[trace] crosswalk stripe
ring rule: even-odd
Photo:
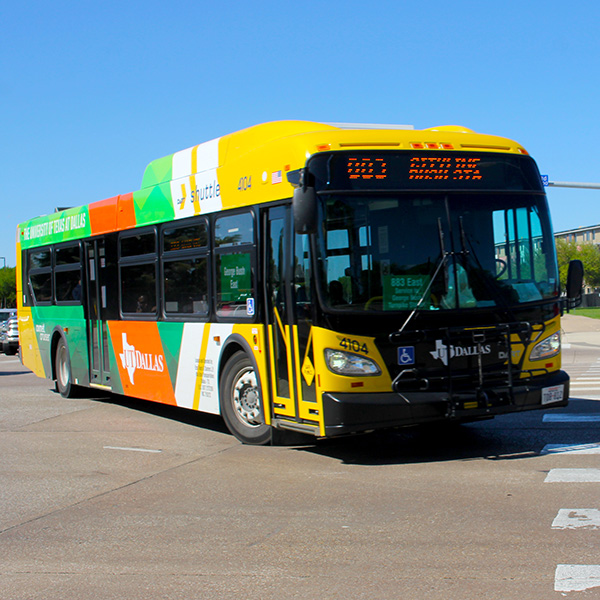
[[[600,586],[600,565],[580,565],[558,564],[555,573],[555,591],[564,592],[581,591]]]
[[[600,510],[596,509],[560,509],[552,524],[552,529],[600,529]]]
[[[588,468],[575,469],[571,468],[561,468],[557,469],[551,469],[548,473],[545,479],[544,483],[600,483],[600,469]]]
[[[582,371],[573,370],[569,370],[569,375],[573,377],[587,376],[589,377],[598,376],[599,370],[588,370]]]
[[[571,386],[571,393],[594,393],[592,392],[600,393],[600,386]]]
[[[548,423],[548,422],[561,423],[581,423],[600,422],[600,414],[584,414],[556,413],[548,413],[543,415],[543,422]]]
[[[600,454],[600,443],[589,443],[585,444],[548,444],[542,449],[541,454]]]

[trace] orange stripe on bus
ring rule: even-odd
[[[120,195],[118,201],[117,224],[118,230],[130,229],[136,226],[136,222],[135,207],[133,197],[133,193],[127,193],[129,194]]]
[[[91,231],[91,235],[106,233],[115,231],[117,227],[117,214],[118,196],[89,204],[89,214]]]

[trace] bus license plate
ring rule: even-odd
[[[542,390],[542,398],[541,402],[543,406],[544,405],[556,402],[562,401],[564,397],[564,385],[560,385],[544,388]]]

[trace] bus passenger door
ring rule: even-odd
[[[87,295],[88,339],[88,347],[90,378],[90,384],[96,387],[111,388],[109,349],[107,325],[104,315],[107,305],[107,290],[104,274],[107,264],[105,241],[101,239],[85,242],[85,254],[87,262]]]
[[[305,317],[310,304],[309,289],[303,286],[297,274],[303,273],[302,264],[305,248],[303,236],[293,236],[290,206],[279,206],[268,210],[267,217],[266,267],[267,319],[270,366],[270,394],[272,401],[272,418],[286,423],[290,428],[318,434],[320,418],[315,401],[315,385],[310,376],[303,375],[309,362],[311,321]]]

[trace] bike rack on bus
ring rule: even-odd
[[[439,393],[440,398],[448,402],[447,417],[453,418],[464,411],[490,412],[493,407],[515,404],[514,387],[519,384],[524,386],[530,377],[549,373],[547,369],[523,369],[527,348],[533,337],[537,339],[544,333],[544,323],[512,322],[482,327],[450,327],[431,330],[424,329],[391,333],[388,339],[395,347],[410,344],[432,347],[432,342],[442,339],[445,365],[438,368],[413,366],[400,369],[392,383],[394,391],[407,397],[409,402],[419,403],[419,393],[410,395],[410,392],[424,392]],[[493,362],[485,361],[484,347],[489,344],[496,348],[499,358]],[[467,355],[454,353],[455,348],[466,347],[477,350]],[[431,401],[431,394],[425,393],[422,402]],[[463,366],[466,361],[469,367]]]

